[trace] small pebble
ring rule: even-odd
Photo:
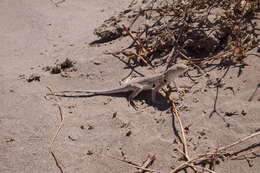
[[[88,150],[86,154],[88,155],[92,155],[93,153],[93,151],[89,150]]]
[[[130,129],[126,134],[126,136],[130,136],[132,133]]]

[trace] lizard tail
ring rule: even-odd
[[[70,94],[88,94],[92,95],[105,94],[111,94],[123,92],[127,92],[131,90],[127,87],[122,87],[120,88],[108,90],[77,90],[69,91],[65,91],[53,92],[56,94],[67,94],[65,93]]]

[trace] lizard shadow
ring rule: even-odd
[[[133,101],[133,102],[140,101],[148,105],[148,106],[152,106],[161,111],[167,110],[170,106],[170,105],[163,96],[159,93],[157,93],[156,98],[156,103],[153,103],[151,99],[151,91],[142,91]],[[121,93],[105,94],[90,94],[82,92],[82,93],[75,94],[71,95],[61,94],[56,94],[56,96],[70,98],[86,98],[100,96],[104,96],[119,97],[123,97],[128,98],[130,92]]]
[[[157,92],[156,97],[156,103],[152,102],[151,95],[151,91],[147,90],[149,91],[144,91],[139,94],[135,99],[135,100],[142,101],[146,104],[146,105],[151,106],[159,110],[160,111],[164,111],[169,109],[170,107],[170,105],[165,98],[165,97],[162,96],[161,93]]]

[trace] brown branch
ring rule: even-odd
[[[125,25],[122,25],[124,30],[131,38],[136,44],[144,55],[144,56],[137,53],[132,52],[136,55],[136,56],[140,58],[145,64],[149,66],[153,69],[154,69],[154,66],[147,60],[145,58],[149,53],[150,52],[146,50],[144,46],[139,39],[134,37],[126,26],[125,28]]]

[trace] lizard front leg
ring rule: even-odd
[[[185,91],[182,89],[180,89],[180,88],[176,81],[175,80],[174,78],[173,82],[177,90],[177,93],[183,96],[185,95]]]
[[[156,103],[156,99],[157,93],[163,86],[164,85],[159,85],[153,89],[152,90],[152,103]]]

